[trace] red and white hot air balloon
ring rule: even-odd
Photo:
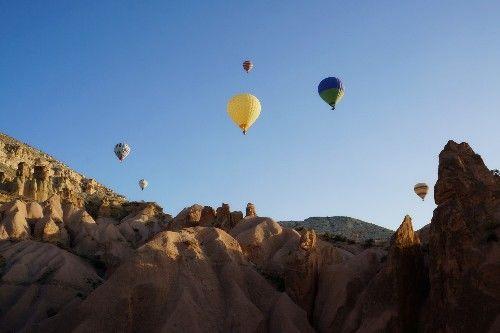
[[[254,66],[252,62],[249,60],[245,60],[243,63],[243,68],[248,74],[249,72],[250,71],[251,71]]]

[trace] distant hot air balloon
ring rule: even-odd
[[[229,116],[232,120],[243,132],[245,135],[247,131],[259,117],[261,110],[261,105],[259,100],[253,95],[246,93],[244,94],[239,94],[232,97],[227,106],[227,111]]]
[[[143,190],[148,186],[148,182],[144,179],[142,179],[139,181],[139,185],[141,189],[142,190]]]
[[[414,190],[417,195],[423,200],[424,200],[429,188],[427,184],[423,183],[418,183],[414,186]]]
[[[129,145],[126,143],[119,143],[115,145],[114,152],[120,161],[122,161],[129,155],[130,151],[131,150]]]
[[[336,105],[342,98],[344,94],[344,90],[342,82],[338,78],[334,77],[329,77],[322,80],[318,86],[318,92],[321,98],[332,107],[332,110],[334,110]]]
[[[249,60],[247,60],[243,62],[243,67],[244,69],[247,73],[252,70],[253,66],[253,63]]]

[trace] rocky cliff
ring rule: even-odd
[[[8,202],[0,206],[0,331],[15,332],[300,332],[500,332],[500,248],[498,242],[500,230],[500,177],[490,171],[468,145],[449,142],[439,156],[439,178],[435,188],[436,209],[430,225],[418,233],[413,230],[411,218],[407,215],[384,247],[352,244],[357,250],[348,250],[322,240],[313,230],[303,228],[299,231],[285,227],[269,218],[259,217],[253,204],[247,204],[245,215],[224,204],[215,209],[209,206],[195,205],[186,208],[173,218],[155,204],[128,202],[112,193],[108,200],[105,189],[97,190],[99,200],[90,200],[83,187],[74,187],[71,197],[51,189],[45,198],[4,190]]]
[[[124,202],[125,198],[102,185],[92,178],[88,178],[74,171],[64,164],[58,161],[51,156],[16,140],[0,132],[0,202],[9,200],[12,196],[30,200],[45,201],[52,195],[56,194],[82,207],[86,204],[99,204],[103,201],[119,204]]]
[[[436,207],[429,230],[428,256],[430,291],[425,313],[425,328],[429,331],[455,331],[496,332],[500,330],[500,176],[487,168],[481,158],[465,143],[458,144],[450,140],[439,156],[438,180],[434,188]]]

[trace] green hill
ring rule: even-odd
[[[369,239],[378,240],[386,240],[390,238],[394,232],[392,230],[354,218],[342,216],[333,216],[331,217],[312,217],[308,218],[303,221],[284,221],[278,222],[283,226],[291,228],[307,228],[315,230],[319,234],[327,234],[345,237],[356,242],[363,242]]]

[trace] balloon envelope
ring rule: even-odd
[[[244,70],[248,73],[253,67],[253,63],[249,60],[247,60],[243,62],[243,66]]]
[[[322,80],[318,86],[318,92],[321,98],[328,104],[332,107],[332,110],[335,109],[336,104],[341,100],[344,95],[344,88],[342,83],[339,78],[333,77],[329,77]]]
[[[261,111],[261,106],[260,102],[256,96],[246,93],[244,94],[239,94],[232,97],[228,103],[227,108],[227,112],[232,121],[246,134],[247,130],[252,126],[259,116]]]
[[[427,195],[428,191],[429,188],[427,184],[423,183],[418,183],[414,186],[414,190],[417,195],[423,200],[424,200],[426,195]]]
[[[139,185],[141,189],[142,190],[143,190],[148,186],[148,182],[144,179],[142,179],[139,181]]]
[[[120,161],[123,161],[129,154],[131,150],[129,145],[126,143],[119,143],[115,145],[114,152],[117,157]]]

